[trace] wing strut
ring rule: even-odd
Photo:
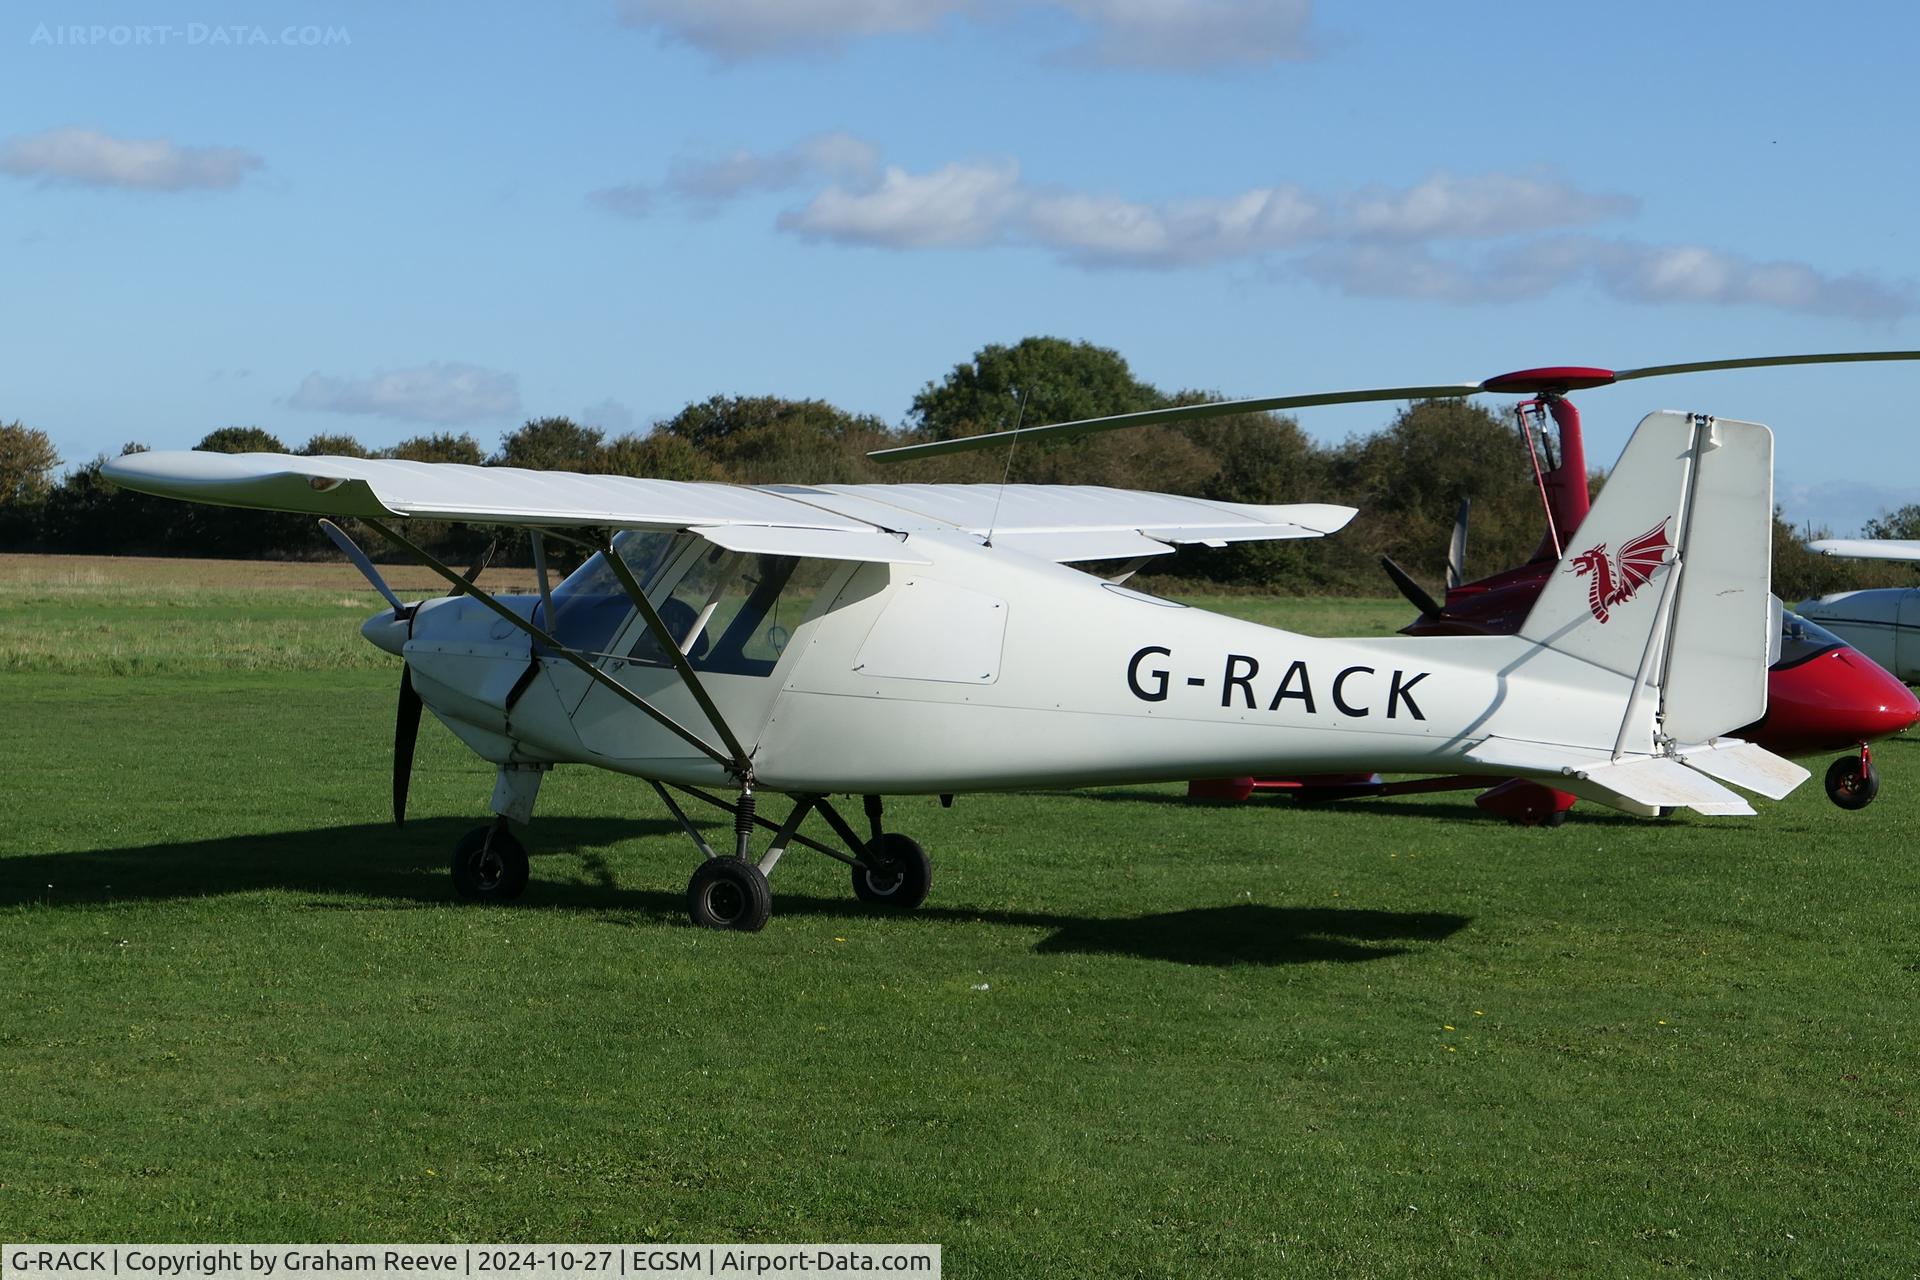
[[[564,645],[552,635],[498,602],[490,593],[476,586],[410,540],[377,520],[366,518],[363,522],[433,571],[562,658],[716,762],[743,777],[748,776],[750,766],[741,752],[731,759],[692,732]],[[734,747],[732,736],[722,725],[723,734]],[[698,695],[705,706],[704,693]]]
[[[638,608],[661,651],[667,656],[710,723],[718,732],[734,756],[733,770],[741,779],[751,779],[751,759],[705,688],[681,648],[682,638],[674,638],[611,541],[603,551],[605,559],[631,600]]]

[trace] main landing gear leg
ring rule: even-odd
[[[855,894],[864,902],[895,909],[912,909],[925,901],[931,882],[930,862],[922,847],[905,836],[883,830],[881,798],[869,795],[864,801],[872,837],[864,840],[822,795],[797,795],[786,818],[777,824],[757,814],[753,789],[745,787],[735,804],[694,787],[681,786],[676,789],[733,814],[735,830],[734,852],[720,856],[692,824],[664,786],[655,783],[656,792],[705,856],[688,885],[689,918],[698,927],[755,932],[768,922],[772,908],[768,877],[790,847],[800,845],[850,866]],[[817,812],[846,846],[845,852],[799,833],[804,819]],[[757,827],[775,833],[757,862],[752,857],[752,836]]]
[[[1873,764],[1870,747],[1863,742],[1857,756],[1844,756],[1834,761],[1825,775],[1825,787],[1831,801],[1837,806],[1851,810],[1862,809],[1872,802],[1877,795],[1880,783],[1879,775]]]

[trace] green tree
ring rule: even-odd
[[[1861,536],[1870,539],[1920,539],[1920,504],[1909,504],[1890,512],[1885,512],[1865,522]]]
[[[308,553],[327,545],[313,517],[288,513],[192,503],[168,503],[175,511],[170,524],[175,533],[167,542],[194,554],[225,558],[260,558],[291,553]],[[228,426],[209,433],[194,447],[199,450],[226,453],[288,453],[280,438],[256,426]]]
[[[1538,542],[1545,519],[1522,444],[1513,428],[1495,415],[1463,400],[1423,401],[1400,411],[1384,431],[1345,442],[1329,459],[1327,500],[1356,506],[1361,512],[1337,539],[1347,575],[1360,582],[1371,566],[1374,582],[1384,582],[1375,565],[1380,554],[1388,555],[1436,589],[1443,580],[1449,539],[1460,499],[1473,500],[1466,572],[1471,579],[1524,563]]]
[[[244,453],[287,453],[286,447],[275,435],[255,426],[229,426],[212,431],[193,447],[198,450],[233,454]]]
[[[385,451],[382,456],[409,461],[481,465],[485,462],[484,452],[470,434],[435,433],[430,435],[411,437]]]
[[[603,432],[597,428],[582,426],[565,417],[553,416],[530,420],[503,438],[501,449],[492,461],[496,465],[529,469],[592,473],[604,470]]]
[[[123,489],[106,480],[100,470],[108,459],[104,453],[70,472],[47,496],[35,543],[47,550],[76,553],[152,553],[172,549],[179,539],[184,504]],[[121,456],[148,451],[145,445],[130,442],[121,449]]]
[[[1088,343],[1038,336],[1026,338],[1010,347],[994,343],[980,349],[970,361],[956,366],[940,383],[929,382],[912,402],[907,421],[916,433],[934,440],[1012,428],[1017,414],[1023,425],[1036,425],[1145,410],[1166,405],[1169,399],[1155,388],[1134,377],[1125,359],[1113,350]]]
[[[608,443],[604,455],[605,470],[611,474],[680,481],[719,481],[727,478],[719,464],[701,452],[685,438],[661,431],[645,436],[623,435]]]
[[[26,427],[20,420],[9,424],[0,422],[0,510],[36,506],[44,500],[53,487],[53,474],[62,462],[49,436],[42,430]]]
[[[689,406],[658,426],[652,438],[667,437],[680,440],[716,465],[727,479],[740,483],[845,483],[877,478],[877,469],[864,457],[868,450],[886,446],[893,438],[882,421],[869,415],[856,415],[819,400],[796,401],[773,396],[717,396]]]
[[[322,433],[314,435],[298,452],[300,456],[334,456],[358,458],[366,458],[374,456],[352,436]]]

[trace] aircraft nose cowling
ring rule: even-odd
[[[361,630],[363,637],[380,649],[397,656],[403,654],[403,648],[409,636],[410,620],[396,617],[394,611],[390,610],[372,616],[363,623]]]
[[[1735,735],[1748,737],[1770,750],[1789,755],[1842,749],[1898,733],[1920,720],[1920,700],[1894,676],[1852,647],[1845,646],[1819,654],[1810,660],[1770,674],[1768,712],[1758,725]]]

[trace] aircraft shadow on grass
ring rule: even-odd
[[[0,906],[31,904],[56,907],[186,899],[267,889],[322,894],[315,909],[361,910],[383,901],[406,907],[443,907],[453,901],[444,852],[473,825],[469,819],[417,819],[402,830],[383,823],[84,851],[0,857]],[[1213,966],[1365,961],[1403,954],[1411,943],[1441,941],[1467,925],[1470,917],[1443,913],[1406,913],[1359,909],[1282,907],[1245,903],[1138,916],[1103,918],[1054,913],[930,905],[914,912],[915,919],[1053,930],[1035,949],[1044,953],[1105,954]],[[542,818],[532,884],[512,909],[589,911],[620,924],[656,923],[685,925],[685,895],[679,890],[622,888],[602,851],[647,836],[679,836],[677,824],[666,820]],[[846,899],[780,894],[781,915],[871,919],[872,911],[848,894]],[[587,881],[542,879],[539,863],[553,854],[575,854],[587,871]]]
[[[1353,797],[1302,804],[1288,796],[1259,797],[1240,802],[1190,798],[1183,793],[1117,788],[1033,793],[1063,798],[1269,813],[1278,821],[1291,814],[1326,812],[1382,818],[1415,818],[1445,824],[1497,829],[1509,824],[1466,803],[1451,804],[1394,797]],[[1569,823],[1629,826],[1647,823],[1647,819],[1605,809],[1596,804],[1583,803],[1569,813]],[[1499,780],[1489,778],[1486,785],[1495,785]]]

